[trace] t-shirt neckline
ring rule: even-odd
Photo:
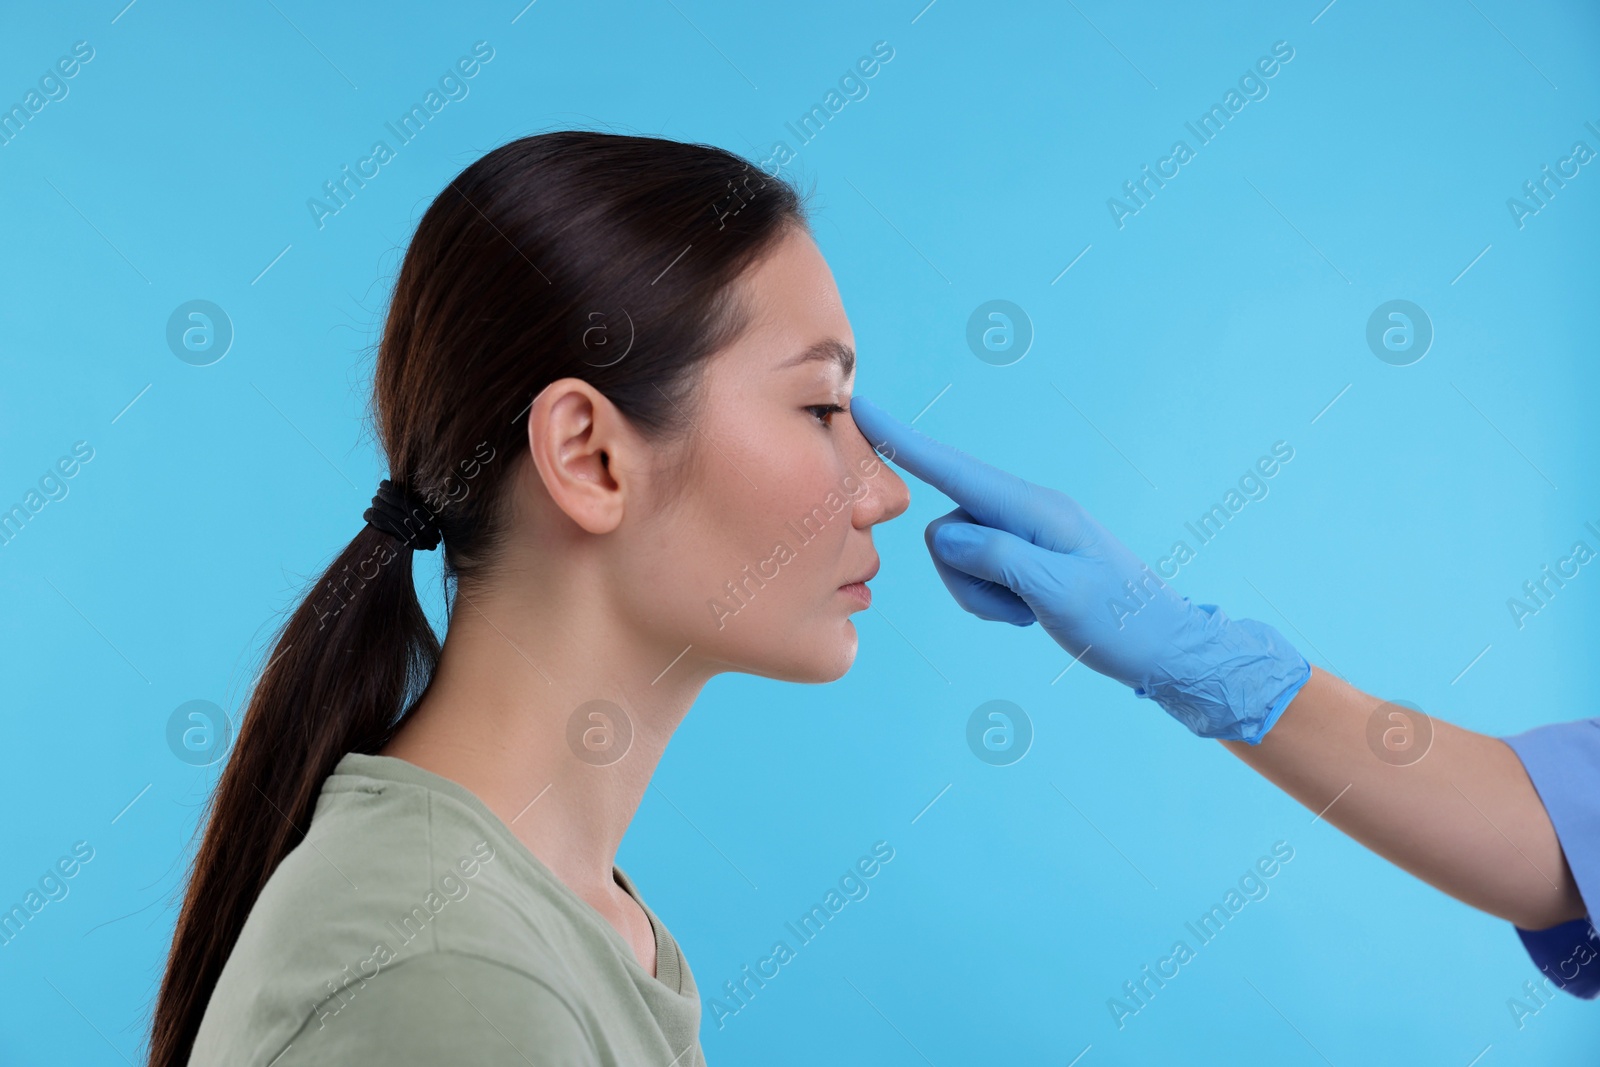
[[[563,881],[512,832],[507,824],[474,793],[459,783],[397,757],[351,752],[342,757],[334,769],[333,775],[355,775],[416,785],[447,796],[465,806],[482,821],[504,846],[520,857],[567,899],[581,906],[579,911],[617,947],[625,965],[647,980],[660,982],[668,989],[680,995],[684,992],[680,952],[675,940],[641,897],[636,887],[620,867],[613,864],[613,880],[638,904],[650,923],[655,943],[657,973],[653,976],[641,964],[627,940],[588,902]]]

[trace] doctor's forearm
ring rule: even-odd
[[[1369,718],[1384,703],[1314,666],[1312,675],[1259,745],[1222,741],[1242,760],[1315,812],[1366,847],[1463,902],[1529,929],[1544,929],[1587,913],[1548,815],[1516,754],[1503,741],[1432,719],[1432,743],[1420,760],[1404,765],[1382,759],[1369,742]]]

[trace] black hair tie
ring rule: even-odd
[[[442,536],[434,512],[406,490],[388,479],[384,479],[363,517],[368,524],[415,549],[426,551],[437,548]]]

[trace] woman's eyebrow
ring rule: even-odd
[[[835,338],[828,338],[816,342],[780,365],[779,369],[785,369],[813,361],[833,361],[838,365],[843,376],[847,378],[852,375],[855,367],[855,354],[852,348]]]

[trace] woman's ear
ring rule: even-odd
[[[572,377],[555,380],[542,390],[529,409],[527,424],[530,456],[554,503],[585,531],[598,534],[613,531],[621,522],[628,485],[623,469],[641,469],[631,454],[640,444],[623,416],[607,398],[587,382]]]

